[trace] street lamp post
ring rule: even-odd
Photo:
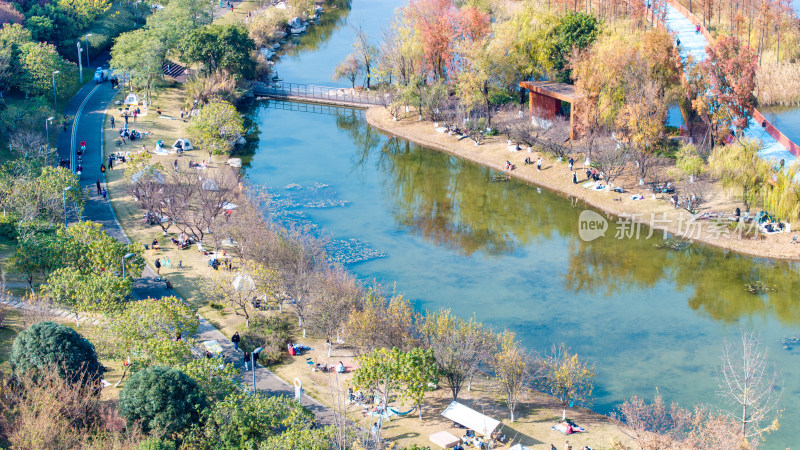
[[[72,190],[73,186],[69,186],[65,188],[64,188],[62,193],[63,197],[64,217],[64,221],[65,229],[67,226],[67,219],[66,198],[66,192],[70,190]]]
[[[57,112],[57,99],[55,81],[55,75],[60,73],[61,72],[57,70],[52,72],[53,91],[54,93],[54,108]]]
[[[255,358],[263,349],[262,347],[257,347],[251,354],[251,366],[253,374],[253,394],[257,393],[256,392],[255,368],[254,364]]]
[[[130,257],[135,256],[133,253],[128,253],[122,257],[122,277],[124,280],[125,276],[125,260]]]
[[[46,148],[49,149],[49,142],[50,144],[49,137],[49,122],[55,119],[53,118],[55,117],[50,117],[46,119],[46,124],[45,122],[46,128],[46,140],[47,138]]]
[[[85,37],[86,60],[87,69],[89,69],[90,65],[89,60],[89,50],[88,37],[90,37],[94,35],[92,33],[88,33]]]
[[[82,66],[82,58],[81,54],[83,50],[79,41],[76,43],[78,55],[79,67],[79,73],[81,85],[83,83]],[[87,70],[88,68],[88,63],[87,65]]]

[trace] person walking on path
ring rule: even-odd
[[[572,176],[573,184],[578,184],[577,172],[573,171]]]
[[[243,353],[243,362],[244,360],[245,371],[249,370],[250,354],[249,352],[245,351]]]
[[[113,115],[110,118],[111,128],[114,129],[115,127],[115,119]]]
[[[98,195],[101,194],[101,184],[99,179],[97,179],[96,182],[97,193]]]
[[[572,171],[573,171],[574,160],[571,156],[568,161],[569,166],[569,170]]]
[[[154,265],[156,269],[157,275],[161,275],[160,274],[161,263],[159,258],[156,258],[154,262]]]
[[[540,156],[537,160],[537,170],[540,171],[541,171],[542,162],[542,158]]]
[[[109,156],[109,165],[108,163],[109,170],[113,170],[113,156]]]
[[[127,127],[127,125],[129,121],[129,117],[126,113],[123,117],[124,117],[125,124]]]
[[[138,115],[138,113],[139,112],[135,111],[133,113],[133,125],[137,124],[136,123],[136,119]]]
[[[231,339],[232,342],[234,346],[234,351],[238,352],[239,350],[238,346],[241,339],[239,333],[237,332],[239,331],[235,332]]]
[[[173,167],[174,165],[174,172],[178,172],[178,162],[176,158],[174,161]]]

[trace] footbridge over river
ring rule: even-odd
[[[367,108],[377,105],[389,105],[393,99],[393,94],[361,90],[350,88],[320,86],[279,81],[271,83],[258,83],[253,88],[253,94],[257,97],[262,97],[339,106],[359,108]]]

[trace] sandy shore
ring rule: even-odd
[[[625,187],[625,193],[619,193],[586,189],[581,185],[586,181],[582,155],[573,155],[579,183],[574,184],[566,161],[558,162],[544,154],[512,151],[504,136],[488,138],[478,147],[472,141],[436,131],[433,122],[418,121],[416,114],[394,121],[387,109],[380,105],[367,109],[366,118],[369,124],[386,132],[430,148],[437,149],[506,173],[511,176],[571,198],[577,198],[594,208],[610,214],[608,226],[604,239],[629,238],[633,222],[665,230],[670,234],[740,253],[758,257],[791,260],[800,260],[800,245],[792,245],[792,237],[796,232],[767,235],[760,234],[754,240],[741,230],[732,230],[708,220],[691,220],[691,214],[684,210],[674,208],[666,194],[657,195],[636,185],[633,179],[621,179],[614,184]],[[731,214],[740,203],[728,197],[719,185],[712,183],[701,212]],[[534,161],[541,156],[544,162],[540,172],[535,165],[524,165],[524,158],[529,157]],[[516,165],[516,170],[504,170],[506,160]],[[632,200],[631,195],[643,195],[643,200]],[[641,236],[647,236],[649,230],[642,228]],[[759,210],[753,207],[750,214],[754,214]]]

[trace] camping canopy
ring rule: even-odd
[[[127,105],[137,105],[140,103],[140,99],[138,95],[134,93],[129,93],[125,99],[124,104]]]
[[[192,150],[194,149],[191,143],[188,139],[184,138],[178,138],[173,145],[173,149],[177,148],[179,143],[180,143],[182,149],[185,150]]]
[[[163,185],[165,181],[163,175],[156,170],[152,165],[148,165],[148,166],[131,176],[131,183],[135,183],[145,177],[149,177],[151,180]]]
[[[496,429],[500,422],[468,407],[454,400],[442,413],[444,417],[475,431],[477,433],[484,436],[489,435]]]

